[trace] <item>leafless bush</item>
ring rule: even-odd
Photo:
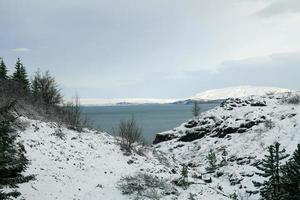
[[[64,140],[66,136],[65,135],[65,134],[62,130],[61,128],[57,128],[53,134],[55,136],[63,140]]]
[[[130,118],[132,119],[126,120],[121,120],[118,129],[118,135],[120,138],[120,143],[122,150],[124,150],[129,153],[131,153],[133,146],[134,143],[138,143],[142,141],[142,129],[138,126],[134,117]]]
[[[31,89],[33,97],[35,101],[40,102],[46,105],[46,106],[53,105],[58,105],[62,103],[62,96],[60,93],[60,89],[59,89],[54,77],[51,77],[48,71],[47,71],[43,74],[39,72],[38,70],[33,78],[32,77],[31,84]]]
[[[122,177],[120,181],[118,183],[118,187],[122,192],[124,194],[131,195],[135,195],[135,199],[160,199],[167,194],[174,194],[178,191],[172,187],[172,185],[167,183],[167,180],[158,177],[150,174],[140,173],[137,174],[132,176],[128,176]]]
[[[291,104],[295,104],[296,105],[300,104],[300,95],[296,94],[298,95],[294,95],[286,98],[286,103]]]
[[[62,109],[62,116],[64,123],[68,125],[69,127],[69,128],[80,131],[82,130],[82,128],[86,127],[90,121],[89,121],[87,117],[83,117],[81,110],[80,100],[79,99],[78,95],[76,95],[74,99],[72,101],[65,104]]]
[[[268,130],[273,129],[275,127],[275,123],[271,120],[266,120],[264,123],[265,128]]]

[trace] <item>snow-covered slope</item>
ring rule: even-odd
[[[254,95],[260,95],[258,96],[264,95],[270,93],[274,94],[286,92],[288,92],[291,90],[281,88],[271,87],[250,86],[240,86],[236,87],[230,87],[226,88],[209,90],[195,95],[190,98],[190,99],[199,100],[214,100],[232,98],[237,98],[249,96]]]
[[[191,120],[172,130],[158,134],[156,137],[156,148],[168,155],[170,160],[189,166],[190,175],[197,174],[193,177],[199,177],[199,180],[211,180],[210,187],[218,189],[227,195],[235,193],[239,196],[239,199],[251,199],[255,200],[259,199],[258,194],[251,194],[255,189],[252,183],[253,180],[261,180],[261,178],[254,173],[258,170],[253,165],[267,153],[267,147],[277,141],[281,143],[282,147],[286,148],[287,153],[291,154],[300,142],[300,109],[299,105],[291,104],[300,100],[299,94],[293,93],[280,94],[242,98],[233,98],[225,100],[219,107],[202,114],[199,118]],[[207,173],[208,162],[206,157],[211,149],[216,153],[218,164],[222,164],[215,173]],[[200,194],[197,199],[206,199]],[[218,197],[217,199],[227,199],[224,197]],[[191,180],[195,181],[191,176]]]
[[[22,121],[28,124],[27,130],[20,132],[20,139],[24,144],[27,151],[27,157],[31,163],[26,173],[36,175],[36,180],[21,185],[19,190],[26,199],[35,200],[51,200],[55,199],[64,200],[94,200],[105,199],[109,200],[128,199],[128,197],[121,194],[121,191],[117,189],[117,183],[122,176],[128,175],[143,170],[148,171],[151,169],[158,171],[165,167],[155,159],[152,159],[148,156],[140,156],[136,154],[129,156],[125,156],[116,143],[115,138],[105,133],[86,130],[81,133],[67,129],[62,127],[58,127],[56,123],[49,123],[21,118]],[[63,138],[56,137],[62,134],[66,136]]]
[[[24,144],[27,151],[27,156],[31,163],[26,174],[36,174],[36,180],[25,184],[20,185],[19,189],[25,199],[36,200],[42,199],[47,200],[58,199],[69,200],[96,200],[100,199],[117,200],[133,199],[137,196],[123,195],[117,186],[119,181],[123,176],[136,174],[140,172],[156,176],[172,186],[172,192],[150,190],[151,193],[159,192],[161,199],[169,200],[173,199],[186,200],[191,195],[198,200],[229,200],[230,195],[234,193],[245,199],[259,200],[258,194],[249,195],[254,189],[252,181],[262,179],[253,173],[257,170],[253,165],[266,153],[267,147],[275,141],[279,141],[288,153],[292,153],[300,141],[300,109],[299,105],[291,104],[286,101],[294,97],[293,102],[299,98],[297,92],[271,95],[228,99],[219,107],[204,113],[197,119],[193,119],[172,130],[157,135],[155,146],[145,148],[142,153],[125,156],[114,138],[106,133],[87,130],[81,133],[61,127],[54,123],[31,120],[24,117],[19,118],[22,122],[27,124],[25,131],[20,131],[20,139]],[[208,166],[206,157],[211,149],[216,153],[218,164],[222,164],[215,173],[207,173],[206,167]],[[188,181],[192,184],[186,189],[175,185],[174,182],[180,177],[182,165],[188,165]]]

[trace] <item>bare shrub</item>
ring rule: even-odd
[[[132,115],[132,118],[128,120],[121,120],[119,124],[118,131],[118,135],[120,138],[120,143],[122,150],[124,150],[129,153],[131,153],[133,146],[134,143],[138,143],[142,141],[142,129],[138,126],[136,121],[134,117]]]
[[[140,173],[137,174],[132,176],[128,176],[122,177],[120,181],[118,183],[118,187],[122,192],[123,194],[130,195],[134,195],[136,200],[137,199],[160,199],[167,194],[171,194],[177,192],[175,188],[170,184],[167,183],[167,180],[158,177],[150,174]]]
[[[53,134],[55,136],[59,138],[60,139],[64,140],[66,136],[64,132],[63,132],[61,128],[57,128]]]
[[[91,122],[88,117],[84,116],[83,115],[81,109],[80,100],[78,95],[75,95],[74,99],[71,101],[63,105],[62,110],[62,118],[64,123],[69,126],[69,128],[79,131],[82,131],[83,128],[89,126]]]
[[[46,105],[46,106],[53,105],[58,105],[62,103],[62,96],[60,93],[60,89],[59,89],[54,77],[53,76],[52,78],[47,70],[44,74],[39,71],[37,71],[31,81],[31,87],[32,93],[34,100],[42,103]]]
[[[266,120],[264,123],[265,128],[268,130],[273,129],[275,127],[275,123],[271,120]]]
[[[296,105],[300,104],[300,95],[296,94],[298,95],[294,95],[286,98],[286,103],[291,104],[295,104]]]

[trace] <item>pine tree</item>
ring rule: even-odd
[[[200,109],[199,102],[195,101],[193,101],[192,113],[194,117],[198,117],[200,113]]]
[[[11,127],[12,119],[8,119],[7,115],[3,116],[1,112],[0,114],[2,119],[0,122],[0,200],[12,199],[12,197],[16,197],[21,196],[19,192],[13,189],[18,187],[17,185],[21,183],[27,182],[33,179],[33,176],[24,176],[21,174],[26,168],[28,161],[24,155],[25,149],[21,144],[15,142],[15,136],[13,136]],[[6,112],[6,110],[1,108],[0,110]],[[8,192],[7,188],[11,188],[10,192]]]
[[[2,58],[0,58],[1,62],[0,63],[0,80],[3,79],[7,79],[7,69],[5,64]]]
[[[295,152],[294,152],[292,157],[286,164],[283,168],[283,182],[284,192],[285,194],[283,199],[286,200],[300,200],[300,144],[298,144],[298,147]]]
[[[216,155],[212,149],[211,148],[207,156],[206,157],[207,160],[209,165],[210,166],[206,167],[206,170],[211,173],[215,172],[215,170],[216,170],[218,166],[217,163],[217,159]]]
[[[21,62],[19,58],[18,59],[15,65],[15,72],[13,74],[12,79],[20,84],[23,89],[27,91],[29,90],[29,82],[27,73],[25,68]]]
[[[276,142],[274,145],[270,145],[268,148],[268,154],[267,156],[266,154],[264,159],[262,159],[261,163],[256,166],[258,170],[263,171],[256,174],[265,178],[267,179],[262,183],[253,181],[254,185],[260,189],[260,193],[263,200],[277,200],[281,199],[283,188],[282,180],[281,161],[289,156],[289,155],[285,154],[285,149],[280,150],[280,143]]]

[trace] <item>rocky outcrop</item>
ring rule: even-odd
[[[154,139],[153,144],[157,144],[161,142],[163,142],[174,139],[174,138],[178,138],[177,137],[175,134],[169,133],[165,133],[161,134],[156,134],[155,141]]]

